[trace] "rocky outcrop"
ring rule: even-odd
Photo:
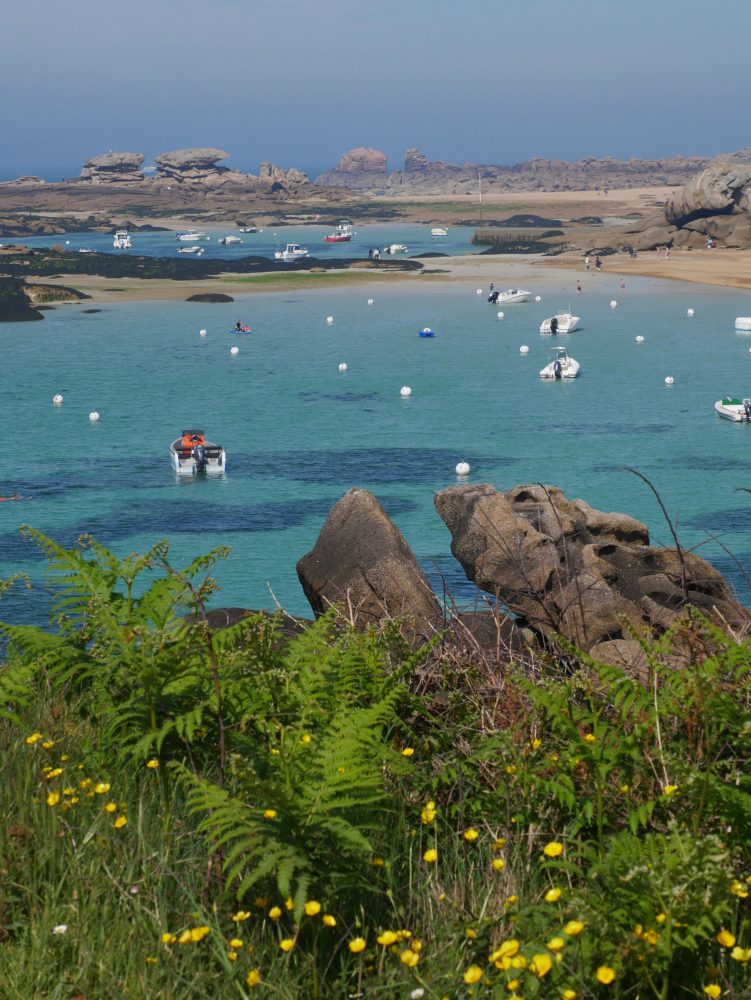
[[[140,153],[122,152],[109,152],[88,159],[84,162],[80,177],[82,181],[94,184],[128,184],[144,182],[144,175],[141,169],[145,157]]]
[[[665,245],[704,247],[708,236],[721,245],[734,248],[751,248],[751,166],[742,163],[721,161],[713,164],[696,175],[667,201],[662,212],[645,220],[640,225],[624,231],[624,241],[639,250],[653,249]]]
[[[230,172],[228,167],[218,165],[219,161],[228,157],[229,153],[215,148],[198,147],[167,152],[155,157],[154,161],[157,167],[157,180],[163,180],[170,183],[203,185],[215,182]]]
[[[751,616],[735,600],[720,574],[695,554],[649,546],[647,527],[629,516],[599,512],[581,500],[567,500],[559,488],[525,484],[502,494],[488,485],[450,487],[436,495],[435,506],[452,534],[452,551],[470,579],[510,609],[518,617],[517,626],[530,628],[546,642],[554,642],[560,634],[581,648],[610,659],[633,657],[638,646],[632,635],[647,636],[667,630],[687,603],[732,625],[750,622]]]
[[[442,622],[442,611],[423,572],[400,532],[389,519],[375,497],[366,490],[354,488],[348,491],[330,511],[313,549],[297,562],[297,573],[308,601],[317,617],[336,604],[348,618],[362,624],[372,624],[387,617],[408,619],[418,636],[424,639],[431,637]]]
[[[346,187],[356,190],[380,190],[388,180],[387,156],[382,152],[371,148],[359,147],[349,151],[342,156],[333,170],[326,171],[316,179],[316,183],[336,187]]]
[[[310,183],[306,174],[294,168],[283,168],[275,164],[262,161],[259,166],[259,174],[258,179],[261,184],[269,185],[276,190],[293,192],[302,186]]]

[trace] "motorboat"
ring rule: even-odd
[[[561,347],[557,349],[556,357],[547,364],[539,373],[541,378],[558,380],[566,378],[574,378],[578,376],[580,371],[580,364],[574,359],[568,355],[566,348]]]
[[[347,242],[351,240],[354,234],[351,223],[347,221],[342,221],[335,227],[334,232],[324,236],[324,242],[333,243]]]
[[[179,248],[177,252],[180,254],[193,254],[199,256],[204,254],[204,248],[197,244],[189,247],[183,247]]]
[[[493,304],[515,304],[527,302],[531,297],[531,292],[524,290],[515,288],[511,288],[504,291],[493,291],[487,300]]]
[[[405,244],[395,243],[389,246],[384,248],[383,252],[390,254],[404,253],[408,252],[408,248]]]
[[[437,238],[438,237],[447,237],[448,233],[447,229],[439,227],[431,228],[431,237]]]
[[[229,235],[222,238],[218,241],[221,245],[235,245],[242,244],[244,241],[239,237],[233,235]]]
[[[254,226],[247,226],[243,227],[240,227],[240,232],[245,233],[257,233],[261,231],[258,227]]]
[[[751,332],[751,317],[736,317],[735,322],[735,329],[739,331],[746,332]]]
[[[192,230],[182,233],[177,233],[175,239],[184,242],[194,242],[205,237],[205,233]]]
[[[280,260],[286,262],[291,262],[303,258],[309,257],[309,250],[296,243],[287,243],[284,251],[276,251],[274,256],[276,260]]]
[[[573,332],[577,328],[581,317],[573,315],[569,312],[562,312],[546,319],[541,323],[540,330],[540,334],[555,334],[559,333],[566,334]]]
[[[118,250],[123,249],[130,249],[132,246],[129,233],[127,229],[120,229],[115,232],[113,242],[113,248]]]
[[[738,399],[731,397],[725,397],[715,402],[715,412],[720,416],[735,422],[751,421],[751,398]]]
[[[173,468],[178,474],[194,476],[201,473],[221,473],[225,471],[226,465],[226,453],[222,446],[206,440],[203,429],[188,429],[182,431],[181,436],[173,441],[170,446],[170,455]]]

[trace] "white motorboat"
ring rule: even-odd
[[[738,399],[731,397],[725,397],[715,402],[715,412],[720,416],[735,422],[751,421],[751,398]]]
[[[197,244],[189,247],[182,247],[177,250],[178,254],[191,254],[199,256],[204,254],[204,248]]]
[[[577,328],[581,317],[573,315],[569,312],[562,312],[543,320],[540,329],[540,334],[555,334],[559,333],[566,334],[573,332]]]
[[[120,229],[115,232],[113,242],[113,249],[130,249],[132,245],[129,234],[128,229]]]
[[[504,291],[500,291],[495,301],[499,304],[517,304],[527,302],[531,297],[531,292],[524,290],[515,288],[511,288]]]
[[[274,256],[276,260],[280,260],[286,262],[291,262],[300,259],[309,257],[309,250],[296,243],[287,243],[284,251],[276,251]]]
[[[446,228],[436,227],[431,229],[431,237],[446,237],[448,233]]]
[[[221,473],[225,471],[226,465],[226,453],[222,446],[206,440],[203,429],[188,429],[182,431],[181,437],[174,440],[170,446],[170,455],[173,468],[178,474],[195,476],[200,473]]]
[[[383,252],[390,254],[404,253],[408,252],[408,248],[405,244],[394,243],[389,246],[384,248]]]
[[[576,360],[569,356],[566,349],[562,347],[557,349],[556,357],[547,364],[539,373],[541,378],[558,380],[566,378],[574,378],[578,376],[580,371],[580,365]]]
[[[176,240],[184,242],[194,242],[205,237],[205,233],[198,231],[191,230],[183,233],[178,233],[175,238]]]
[[[233,235],[229,235],[220,239],[219,243],[223,245],[235,245],[242,244],[244,241],[239,237]]]
[[[746,332],[751,332],[751,317],[736,317],[735,322],[735,329],[739,331]]]
[[[257,233],[261,231],[258,227],[254,226],[246,226],[244,227],[240,227],[240,232],[245,233]]]

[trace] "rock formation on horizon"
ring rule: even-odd
[[[316,178],[316,183],[336,187],[345,187],[354,190],[380,190],[389,179],[386,155],[382,152],[372,148],[358,147],[344,154],[333,169],[324,172]]]
[[[125,152],[111,152],[89,158],[84,162],[80,177],[81,181],[97,184],[128,184],[144,182],[144,175],[141,168],[145,158],[141,153]]]
[[[705,248],[707,236],[726,247],[737,248],[751,248],[751,165],[740,162],[717,161],[696,175],[679,191],[669,198],[663,210],[624,232],[624,243],[632,245],[638,250],[647,250],[666,245]]]

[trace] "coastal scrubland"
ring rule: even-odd
[[[0,973],[3,996],[17,1000],[236,997],[383,997],[742,998],[751,991],[751,770],[751,646],[745,636],[716,628],[689,608],[659,644],[644,645],[648,669],[638,680],[562,644],[557,654],[458,653],[440,637],[418,650],[405,643],[397,621],[359,632],[334,611],[313,624],[290,631],[281,617],[256,616],[212,632],[204,614],[220,549],[177,570],[165,543],[121,561],[89,537],[70,550],[29,528],[24,531],[47,555],[54,601],[50,628],[2,624],[6,648],[0,675],[0,734],[4,771],[0,792]],[[684,664],[679,670],[670,650],[679,638]]]

